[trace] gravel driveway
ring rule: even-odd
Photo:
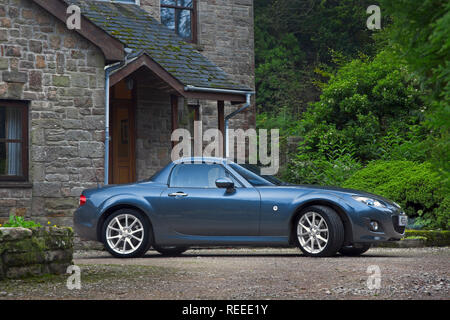
[[[0,282],[0,299],[184,299],[445,299],[450,300],[450,248],[425,248],[403,249],[374,248],[361,257],[354,258],[339,256],[331,258],[310,258],[302,256],[297,249],[229,249],[189,250],[182,257],[165,258],[150,250],[144,258],[123,260],[112,258],[108,253],[101,251],[84,251],[76,252],[74,262],[81,267],[82,290],[68,290],[65,285],[68,275],[54,276],[25,280],[11,280]],[[381,274],[380,289],[368,289],[367,280],[372,273],[367,273],[368,266],[379,266]]]

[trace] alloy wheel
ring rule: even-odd
[[[325,220],[319,213],[311,211],[304,214],[300,219],[298,223],[297,230],[297,236],[300,244],[304,250],[312,254],[317,254],[323,251],[326,247],[328,243],[329,239],[329,231],[328,226]]]
[[[136,251],[141,245],[144,239],[144,228],[142,223],[136,216],[129,214],[121,214],[110,221],[106,229],[106,240],[110,248],[118,254],[130,254]]]

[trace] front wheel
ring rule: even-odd
[[[153,247],[156,251],[165,256],[176,256],[180,255],[187,250],[188,250],[188,247],[167,246],[158,246],[154,245]]]
[[[321,257],[334,256],[341,247],[344,241],[344,229],[343,224],[338,214],[332,209],[330,207],[315,205],[306,208],[301,212],[296,220],[296,238],[298,246],[305,255],[313,257]]]
[[[106,249],[114,256],[120,258],[130,258],[139,257],[145,254],[149,247],[149,242],[151,229],[148,220],[138,211],[130,209],[120,209],[109,216],[104,223],[102,230],[103,240]]]
[[[338,252],[345,256],[357,256],[361,255],[369,250],[371,246],[370,244],[355,244],[357,245],[346,246],[342,247]]]

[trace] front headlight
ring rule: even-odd
[[[358,196],[353,196],[351,197],[357,201],[364,203],[369,206],[385,208],[386,206],[377,200],[368,197]]]

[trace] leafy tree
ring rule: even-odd
[[[429,107],[426,111],[428,127],[432,129],[432,133],[428,138],[428,144],[434,147],[429,152],[430,159],[436,164],[446,182],[450,184],[450,68],[450,39],[449,35],[450,29],[450,2],[442,0],[380,0],[382,10],[391,16],[393,23],[389,31],[388,36],[392,47],[399,51],[402,57],[407,61],[409,68],[418,79],[426,97]]]
[[[291,110],[299,111],[306,102],[302,97],[302,92],[305,86],[301,80],[303,73],[299,71],[304,55],[298,46],[297,39],[291,34],[286,34],[280,39],[276,39],[263,31],[255,33],[259,45],[256,49],[257,63],[256,72],[256,84],[258,92],[257,99],[257,105],[266,112],[273,113],[277,113],[278,109],[289,106]]]
[[[321,91],[320,85],[328,78],[329,66],[336,66],[337,62],[357,57],[361,53],[371,55],[376,51],[371,31],[366,28],[366,8],[374,1],[350,0],[264,0],[255,2],[255,38],[257,103],[259,111],[276,115],[280,107],[287,107],[290,113],[294,115],[299,115],[305,110],[309,102],[317,101]]]
[[[408,134],[413,138],[418,137],[411,134],[411,126],[419,124],[422,118],[421,113],[422,104],[415,79],[411,78],[402,60],[387,51],[382,51],[373,59],[366,58],[354,60],[341,68],[330,80],[324,89],[319,102],[313,103],[300,122],[300,135],[305,138],[299,149],[299,154],[310,153],[319,153],[332,160],[335,154],[345,149],[360,161],[365,162],[379,158],[386,153],[390,151],[393,141],[398,144],[406,141]],[[420,136],[427,133],[416,129],[414,133]]]
[[[367,54],[373,53],[373,47],[372,32],[366,28],[366,21],[367,17],[366,10],[369,5],[373,5],[375,1],[361,0],[276,0],[272,1],[262,1],[257,10],[264,8],[269,12],[268,30],[274,34],[291,33],[296,36],[301,46],[307,53],[308,61],[331,62],[331,50],[340,52],[346,56],[353,57],[359,52]]]

